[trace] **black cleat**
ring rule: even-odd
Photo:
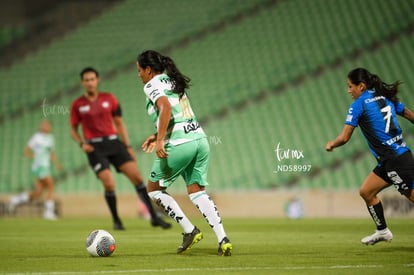
[[[232,245],[227,237],[224,237],[222,241],[220,242],[218,250],[218,255],[221,256],[231,256],[232,249]]]
[[[116,221],[118,222],[114,222],[114,230],[125,230],[125,229],[121,221]]]
[[[161,218],[157,218],[154,220],[155,219],[151,220],[151,222],[152,226],[156,227],[158,226],[164,229],[168,229],[172,227],[172,225],[170,223],[166,222],[162,219]]]
[[[183,233],[183,241],[182,245],[178,247],[177,252],[178,254],[183,252],[191,248],[192,246],[193,245],[197,243],[201,240],[203,239],[203,235],[201,231],[196,227],[194,227],[193,231],[190,233]]]

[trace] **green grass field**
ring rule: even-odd
[[[40,219],[7,218],[0,220],[0,237],[2,246],[0,250],[0,274],[131,274],[156,273],[179,274],[191,273],[204,274],[364,274],[414,274],[414,219],[389,219],[388,223],[394,234],[394,240],[390,243],[379,243],[373,246],[365,246],[360,243],[360,238],[373,232],[373,224],[370,219],[308,219],[298,220],[276,219],[224,219],[225,228],[233,244],[233,254],[230,258],[217,256],[217,241],[211,229],[202,219],[192,219],[204,234],[204,239],[189,251],[177,256],[175,252],[181,241],[181,228],[174,224],[173,229],[165,230],[151,227],[148,222],[140,219],[124,219],[126,231],[112,231],[110,219],[63,219],[53,222]],[[89,232],[98,228],[106,229],[114,235],[117,243],[117,248],[112,256],[106,258],[92,257],[85,250],[85,240]]]

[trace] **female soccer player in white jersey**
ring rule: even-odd
[[[176,66],[172,59],[155,51],[149,50],[138,55],[137,64],[139,75],[145,85],[144,90],[147,97],[146,106],[149,116],[156,126],[157,132],[146,139],[142,146],[144,151],[151,152],[155,149],[157,156],[151,171],[147,187],[149,195],[161,208],[183,228],[183,243],[178,248],[177,253],[181,253],[189,249],[203,238],[202,232],[190,222],[173,197],[166,192],[167,188],[181,175],[186,183],[188,194],[192,202],[199,210],[216,234],[219,245],[218,255],[231,256],[232,245],[224,230],[219,213],[213,201],[205,191],[209,157],[209,145],[205,134],[192,110],[185,91],[189,86],[190,79],[182,74]]]
[[[35,180],[35,189],[31,192],[24,192],[17,196],[11,198],[9,206],[9,211],[14,212],[15,208],[19,205],[40,197],[45,189],[47,190],[45,204],[44,219],[56,220],[54,198],[54,181],[51,174],[51,160],[59,171],[61,169],[61,165],[54,152],[54,147],[55,143],[53,134],[51,132],[51,123],[47,120],[43,120],[40,125],[39,131],[32,136],[24,150],[25,156],[32,160],[32,170]]]
[[[392,241],[393,235],[386,225],[382,204],[377,194],[384,189],[392,185],[403,195],[407,197],[410,201],[414,202],[414,159],[410,149],[405,142],[397,118],[397,114],[414,123],[414,113],[398,100],[397,95],[400,82],[398,81],[392,84],[386,84],[376,75],[363,68],[356,68],[348,73],[348,92],[354,100],[349,109],[343,130],[336,138],[326,144],[326,150],[331,152],[335,148],[343,145],[349,141],[355,127],[360,126],[362,132],[373,155],[378,161],[377,165],[364,181],[360,189],[360,194],[367,206],[369,212],[377,227],[375,233],[360,240],[364,244],[374,244],[380,241]]]

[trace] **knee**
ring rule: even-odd
[[[205,187],[198,184],[198,183],[194,183],[187,186],[187,192],[189,195],[195,193],[202,191],[206,190],[205,189]]]
[[[153,182],[149,180],[148,179],[147,188],[147,192],[149,193],[155,191],[161,191],[165,189],[166,188],[161,188],[159,184],[159,182]]]
[[[125,174],[130,180],[134,185],[139,185],[143,184],[143,179],[138,169],[134,166],[129,170],[125,172]]]
[[[37,189],[33,191],[29,196],[29,198],[30,200],[39,198],[39,196],[40,198],[42,194],[42,190]]]
[[[359,191],[360,198],[361,196],[364,201],[369,202],[372,198],[372,196],[369,191],[363,188],[362,187]]]

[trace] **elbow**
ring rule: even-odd
[[[166,104],[160,109],[160,113],[164,114],[165,115],[170,116],[172,112],[172,106],[170,104]]]
[[[350,137],[346,136],[341,136],[343,135],[339,136],[338,136],[335,141],[335,143],[338,145],[336,146],[341,146],[347,143],[350,139]]]
[[[342,141],[344,145],[345,144],[350,140],[350,137],[347,136],[343,136],[345,137],[342,137]]]

